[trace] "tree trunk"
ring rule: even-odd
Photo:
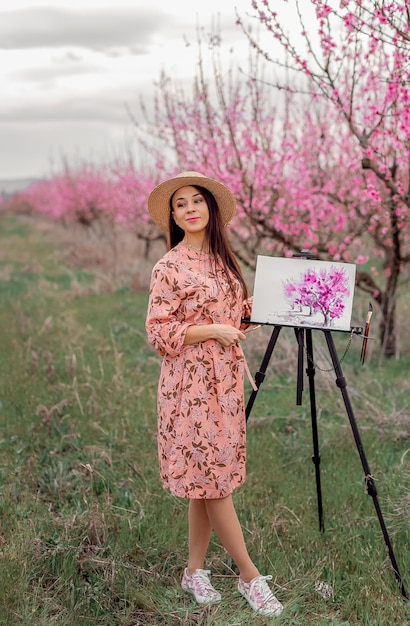
[[[396,356],[396,303],[395,294],[389,294],[387,292],[382,295],[381,310],[382,318],[380,323],[379,332],[380,343],[383,356],[387,358],[391,358]]]
[[[396,311],[397,295],[396,297],[399,275],[400,277],[400,258],[398,253],[390,259],[389,268],[390,274],[387,280],[386,290],[381,294],[380,303],[380,308],[382,316],[380,327],[380,340],[383,357],[391,358],[396,356]],[[399,248],[394,248],[395,251]]]
[[[391,358],[396,356],[397,341],[396,332],[396,295],[399,273],[395,266],[399,264],[393,264],[393,270],[387,282],[386,291],[379,290],[372,276],[366,272],[358,271],[356,277],[356,285],[365,292],[371,295],[372,299],[377,303],[381,317],[379,328],[379,338],[382,355],[387,358]]]
[[[399,277],[400,277],[402,260],[401,247],[400,229],[398,216],[400,208],[395,197],[394,191],[390,187],[390,197],[388,205],[390,221],[392,244],[386,255],[387,259],[387,268],[389,271],[385,293],[382,294],[381,305],[382,318],[380,326],[380,336],[383,357],[391,358],[396,356],[396,295]],[[390,168],[391,180],[395,183],[398,169],[396,158],[396,153],[393,157],[393,162]]]

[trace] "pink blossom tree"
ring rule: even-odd
[[[64,163],[62,170],[47,178],[32,183],[27,189],[14,195],[7,205],[10,211],[33,211],[52,219],[57,219],[66,224],[73,222],[79,223],[95,235],[111,239],[111,246],[115,247],[114,223],[121,223],[124,227],[132,229],[136,237],[145,242],[145,254],[147,258],[151,243],[159,239],[165,241],[165,235],[149,221],[146,206],[147,195],[157,181],[151,174],[136,170],[133,161],[129,158],[109,164],[80,163],[75,166]]]
[[[113,201],[115,196],[112,178],[109,174],[107,167],[94,165],[90,163],[82,163],[74,167],[65,163],[62,171],[33,183],[25,190],[17,194],[15,201],[20,201],[27,204],[33,210],[43,214],[50,218],[61,219],[65,221],[77,221],[85,226],[90,227],[105,220],[112,220],[115,214],[115,205]]]
[[[137,238],[144,242],[144,257],[148,258],[152,244],[156,241],[162,241],[166,245],[166,234],[149,219],[147,208],[147,199],[150,192],[159,181],[157,173],[136,168],[132,158],[128,156],[128,159],[115,162],[110,166],[114,195],[113,202],[115,209],[116,220],[122,223],[126,228],[131,229]]]
[[[357,272],[357,285],[373,297],[381,311],[380,338],[385,356],[393,356],[396,351],[395,316],[399,276],[410,259],[409,242],[409,209],[408,56],[407,26],[398,22],[389,3],[390,17],[386,23],[371,10],[372,3],[342,2],[338,13],[322,0],[303,0],[314,8],[317,21],[318,43],[310,42],[300,11],[301,30],[306,43],[305,58],[291,43],[274,9],[280,2],[252,2],[260,21],[272,32],[274,42],[283,47],[285,54],[278,60],[273,59],[250,37],[253,52],[247,72],[235,72],[234,61],[228,72],[222,69],[215,35],[210,41],[212,56],[212,78],[205,76],[203,42],[199,36],[198,70],[192,93],[182,89],[163,74],[159,83],[154,116],[143,123],[149,134],[139,137],[153,155],[156,166],[165,176],[181,169],[195,169],[219,178],[231,187],[239,201],[238,215],[230,234],[237,254],[246,263],[253,267],[256,253],[290,254],[307,247],[320,259],[362,263],[370,259],[373,264]],[[273,63],[270,75],[268,60]],[[335,27],[331,19],[340,21]]]
[[[409,236],[410,180],[410,8],[407,0],[388,0],[334,1],[318,0],[285,2],[281,0],[252,0],[258,19],[272,34],[272,52],[261,49],[249,33],[250,41],[260,55],[276,67],[283,67],[295,78],[291,88],[288,80],[274,80],[276,88],[296,92],[301,92],[301,84],[314,102],[321,102],[327,115],[339,123],[330,130],[336,142],[341,134],[345,135],[345,150],[351,159],[350,168],[344,171],[349,190],[341,196],[331,192],[329,200],[343,198],[347,214],[353,208],[363,226],[361,238],[364,242],[368,235],[383,263],[384,281],[374,273],[358,272],[358,285],[373,295],[382,310],[381,337],[385,356],[393,356],[396,351],[395,316],[399,277],[410,260]],[[292,8],[299,27],[292,32],[301,32],[302,43],[288,35],[289,12]],[[311,9],[315,26],[304,24],[305,9]],[[273,54],[278,45],[282,52],[281,56]],[[350,247],[350,236],[345,243]],[[283,11],[286,6],[287,20]]]

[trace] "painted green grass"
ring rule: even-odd
[[[234,495],[251,554],[262,571],[273,575],[274,590],[287,607],[279,620],[256,617],[235,590],[236,568],[215,538],[212,542],[208,564],[225,599],[218,607],[197,607],[178,585],[187,555],[186,503],[172,497],[160,488],[157,468],[155,397],[160,360],[146,345],[144,328],[147,294],[120,290],[107,293],[95,288],[95,274],[65,266],[53,241],[14,218],[0,218],[0,544],[2,583],[0,587],[0,624],[80,626],[194,625],[219,626],[278,623],[295,626],[389,626],[410,621],[409,603],[403,600],[392,573],[371,497],[365,494],[363,471],[340,394],[331,371],[317,370],[316,378],[325,532],[319,533],[307,382],[301,406],[297,406],[293,338],[283,332],[250,417],[248,428],[248,477],[246,485]],[[409,357],[378,367],[376,355],[364,368],[358,365],[360,341],[354,341],[342,364],[366,452],[406,588],[410,592],[409,397]],[[264,352],[249,340],[249,361],[254,371]],[[335,595],[326,601],[315,590],[317,580],[331,585]],[[314,338],[319,367],[329,369],[321,339]],[[346,337],[337,338],[340,355],[345,349]]]

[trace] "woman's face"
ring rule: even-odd
[[[177,190],[174,194],[172,200],[172,211],[175,223],[186,233],[198,234],[204,232],[209,221],[209,210],[205,199],[201,193],[193,186],[186,186]]]

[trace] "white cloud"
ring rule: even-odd
[[[59,79],[73,76],[86,75],[93,75],[105,72],[105,68],[102,67],[80,58],[76,59],[72,59],[67,55],[58,59],[51,60],[49,64],[35,67],[24,67],[14,71],[10,72],[9,76],[14,81],[23,81],[29,83],[39,83],[43,85],[53,83]]]
[[[113,47],[125,48],[137,45],[142,52],[146,52],[154,34],[165,25],[171,25],[174,21],[173,16],[154,9],[137,7],[85,10],[75,10],[64,8],[34,7],[24,10],[6,12],[1,15],[0,28],[0,48],[7,49],[58,48],[74,46],[100,50],[109,49]]]

